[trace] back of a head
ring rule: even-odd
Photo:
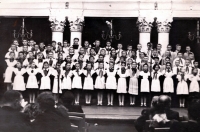
[[[152,98],[151,105],[152,109],[153,107],[157,107],[155,106],[157,105],[159,96],[155,96]]]
[[[62,97],[61,95],[61,99],[64,105],[72,105],[75,99],[73,93],[69,91],[66,91]]]
[[[3,101],[4,105],[6,103],[14,103],[16,100],[20,100],[21,98],[21,93],[17,91],[11,90],[9,90],[5,92],[3,96]]]
[[[48,92],[44,92],[40,94],[39,94],[37,98],[37,103],[39,104],[39,108],[42,110],[50,110],[55,108],[55,100],[52,94],[53,93]]]
[[[198,122],[199,124],[200,122],[200,99],[194,99],[196,100],[192,100],[189,105],[188,110],[188,114],[190,118]]]
[[[162,108],[166,110],[166,109],[170,109],[171,105],[171,98],[169,96],[165,95],[160,95],[158,99],[158,104],[160,107],[161,108]]]

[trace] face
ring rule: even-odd
[[[94,62],[94,57],[90,57],[89,60],[90,62]]]
[[[61,65],[59,64],[57,64],[56,67],[58,69],[60,69]]]
[[[35,45],[34,47],[35,51],[38,51],[39,49],[39,45]]]
[[[23,46],[23,51],[26,51],[24,52],[28,51],[28,47],[27,46]]]
[[[49,58],[53,58],[53,53],[51,51],[48,55]]]
[[[88,47],[89,46],[89,42],[87,41],[85,41],[84,44],[85,47]]]
[[[148,57],[144,57],[143,59],[146,63],[148,61]]]
[[[167,51],[171,51],[171,46],[167,46]]]
[[[68,43],[66,42],[64,42],[63,45],[64,47],[68,47]]]
[[[55,47],[56,47],[56,43],[54,42],[52,42],[52,46]]]
[[[77,63],[75,67],[77,68],[75,69],[79,69],[80,67],[78,63]]]
[[[52,50],[52,47],[51,46],[47,46],[47,50],[50,51]]]
[[[88,62],[87,67],[88,70],[92,69],[91,63],[90,65]]]
[[[48,63],[44,63],[44,66],[43,66],[45,69],[49,68],[49,64]]]
[[[98,60],[101,61],[105,60],[104,59],[104,57],[103,56],[99,56]]]
[[[144,56],[144,53],[140,53],[140,57],[143,58],[144,58],[145,54]]]
[[[148,70],[148,66],[146,65],[144,65],[143,68],[144,70]]]
[[[100,41],[95,41],[95,46],[98,46],[96,47],[100,46]]]
[[[111,42],[106,42],[106,46],[110,47],[111,46]]]
[[[105,55],[106,54],[106,50],[105,49],[101,49],[100,54]]]
[[[114,62],[114,58],[110,57],[109,62]]]
[[[42,49],[44,47],[44,43],[40,43],[39,45]]]
[[[70,65],[69,63],[65,66],[67,70],[70,70],[71,68],[71,63]]]
[[[109,63],[109,68],[114,68],[114,64],[113,63]]]
[[[17,40],[14,40],[13,43],[14,45],[18,46],[19,44]]]
[[[158,64],[159,63],[159,59],[154,59],[155,63]]]
[[[63,51],[62,46],[59,45],[58,47],[58,51]]]
[[[198,62],[195,62],[194,65],[196,67],[198,67]]]
[[[132,64],[133,62],[134,61],[130,58],[127,60],[129,64]]]
[[[140,50],[142,49],[142,45],[138,44],[140,45],[137,45],[137,49]]]
[[[10,58],[14,58],[15,56],[15,54],[14,53],[10,53]]]
[[[155,71],[158,71],[159,70],[159,66],[157,64],[155,67]]]
[[[122,51],[122,56],[126,56],[126,51]]]
[[[168,62],[168,64],[166,64],[166,68],[169,69],[171,68],[171,66]]]
[[[128,46],[128,48],[127,49],[131,51],[132,50],[132,46]]]
[[[21,68],[21,63],[19,61],[17,64],[17,68]]]
[[[84,54],[84,48],[80,48],[80,52],[79,50],[80,54]]]
[[[136,68],[137,64],[136,63],[132,63],[132,68]]]
[[[186,51],[190,51],[191,49],[188,45],[186,48]]]
[[[161,49],[161,45],[157,45],[157,50],[160,50]]]
[[[189,60],[186,60],[185,63],[186,66],[189,66],[190,62]]]
[[[157,56],[157,51],[153,50],[155,51],[152,52],[153,56]]]
[[[66,60],[69,62],[71,62],[71,60],[70,56],[67,56]]]
[[[36,66],[34,62],[31,64],[32,69],[33,68],[35,68],[35,66]]]
[[[167,58],[165,60],[166,63],[171,61]]]
[[[182,58],[182,53],[178,53],[178,58]]]
[[[99,65],[98,65],[100,69],[103,69],[104,64],[103,63],[99,63]]]
[[[41,54],[38,54],[38,59],[43,59],[43,54],[39,53]]]
[[[179,64],[179,61],[175,61],[175,64],[178,68]]]
[[[117,48],[118,46],[118,49],[122,49],[122,44],[118,44]]]
[[[198,69],[194,68],[193,70],[193,74],[197,74],[198,73]]]
[[[19,58],[23,58],[24,57],[23,53],[20,53],[18,54]]]
[[[181,46],[176,46],[176,50],[179,51],[181,50]]]
[[[91,49],[90,52],[91,55],[95,55],[96,54],[94,49]]]
[[[32,39],[29,43],[30,46],[33,46],[34,45],[34,41]]]
[[[147,48],[150,49],[151,49],[151,44],[147,44]]]
[[[71,48],[69,49],[69,53],[74,54],[74,50],[75,49]]]
[[[82,61],[83,61],[83,55],[79,55],[78,59]]]
[[[29,52],[29,57],[33,57],[33,53],[31,52]]]
[[[194,58],[194,54],[189,54],[189,59],[193,60]]]
[[[74,44],[78,45],[79,44],[79,40],[78,39],[74,39]]]
[[[11,49],[12,51],[16,50],[16,45],[12,44],[14,45],[11,45]]]
[[[114,50],[112,50],[111,53],[111,55],[115,56],[116,55],[116,51]]]
[[[59,54],[58,57],[59,59],[63,59],[63,54]]]
[[[125,61],[124,57],[120,57],[120,61],[122,62]]]
[[[28,45],[28,44],[27,40],[24,40],[22,41],[23,45]]]

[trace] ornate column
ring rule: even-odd
[[[66,20],[65,16],[64,15],[62,16],[57,15],[59,16],[49,16],[49,20],[51,23],[52,37],[52,41],[60,42],[63,43],[63,36],[64,28]]]
[[[82,33],[84,21],[84,17],[68,17],[68,19],[70,27],[71,34],[70,41],[70,45],[73,45],[74,41],[74,38],[78,38],[79,40],[79,46],[81,46],[82,40]]]
[[[147,43],[150,42],[150,37],[151,29],[153,25],[152,24],[153,19],[151,20],[150,18],[144,17],[138,17],[137,24],[136,22],[139,32],[139,42],[142,46],[142,51],[146,52],[147,50]]]
[[[159,42],[162,46],[162,54],[166,51],[167,47],[167,46],[169,43],[169,33],[171,28],[171,24],[173,20],[173,18],[171,17],[167,17],[169,18],[161,19],[158,18],[156,23],[157,23],[158,39],[158,44]]]

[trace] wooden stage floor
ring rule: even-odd
[[[142,110],[148,107],[126,107],[112,106],[114,107],[108,106],[82,106],[83,110],[86,115],[86,119],[106,119],[123,120],[133,120],[137,119],[140,115]],[[172,108],[172,110],[178,111],[180,116],[187,115],[187,109],[185,108]]]

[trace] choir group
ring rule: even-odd
[[[130,105],[135,105],[135,97],[140,94],[141,102],[141,106],[147,106],[147,97],[150,92],[152,95],[169,94],[167,95],[176,94],[180,97],[179,99],[180,107],[185,107],[185,100],[188,94],[199,94],[199,79],[200,72],[197,61],[195,61],[194,54],[191,50],[190,46],[186,46],[185,54],[181,52],[181,45],[177,44],[174,53],[171,45],[167,45],[167,50],[162,52],[162,45],[157,43],[156,48],[152,48],[152,43],[147,43],[147,51],[143,51],[141,43],[137,45],[137,50],[134,50],[132,45],[128,45],[126,51],[122,43],[117,43],[117,49],[113,48],[110,41],[106,41],[106,46],[102,48],[98,39],[91,45],[88,41],[84,41],[83,46],[79,46],[79,38],[75,38],[72,46],[66,40],[62,43],[53,41],[50,45],[46,45],[42,42],[38,44],[32,40],[29,41],[25,39],[22,42],[23,46],[19,46],[18,40],[14,40],[5,56],[5,60],[7,65],[4,76],[4,81],[7,85],[7,90],[11,89],[19,91],[28,91],[29,95],[29,102],[34,104],[36,93],[39,91],[53,91],[55,98],[58,102],[59,95],[68,90],[72,90],[75,95],[75,104],[79,104],[80,93],[85,90],[85,104],[91,104],[91,91],[96,90],[98,100],[97,105],[102,105],[103,95],[104,91],[107,95],[108,105],[113,105],[113,99],[115,91],[118,95],[119,103],[120,107],[124,105],[124,96],[129,94],[130,100]]]

